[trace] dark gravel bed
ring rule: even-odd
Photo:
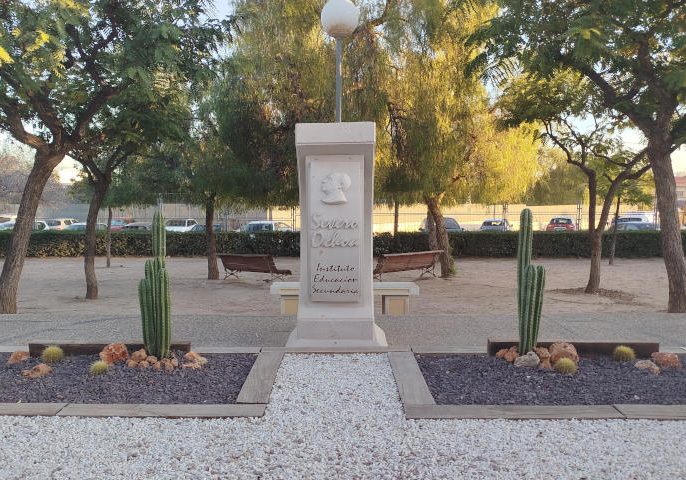
[[[665,369],[658,375],[636,369],[632,362],[620,363],[603,356],[580,358],[578,373],[572,376],[546,370],[517,367],[501,359],[479,355],[416,355],[417,361],[432,394],[437,404],[470,405],[594,405],[621,404],[686,404],[686,368],[676,369]]]
[[[66,356],[63,360],[53,366],[54,372],[44,378],[28,379],[21,376],[21,370],[31,368],[41,361],[33,358],[16,365],[6,365],[10,354],[0,354],[0,402],[55,403],[87,403],[123,404],[130,403],[161,404],[221,404],[234,403],[243,384],[256,358],[254,354],[219,354],[205,355],[209,362],[198,370],[178,368],[171,373],[151,369],[128,368],[121,362],[111,367],[108,373],[96,376],[89,374],[90,363],[99,359],[97,355]]]

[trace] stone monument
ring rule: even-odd
[[[298,124],[295,131],[298,169],[301,217],[300,248],[300,291],[296,326],[286,345],[292,347],[353,347],[386,346],[385,333],[374,323],[372,235],[373,179],[375,136],[375,124],[371,122],[347,122],[343,123]]]

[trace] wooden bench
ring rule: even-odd
[[[419,288],[414,282],[373,282],[373,294],[382,297],[382,314],[393,316],[409,315],[409,296],[414,296],[419,295]],[[300,286],[300,282],[274,282],[269,289],[271,294],[280,296],[280,306],[282,315],[296,315],[298,310]]]
[[[383,254],[379,256],[377,264],[373,272],[374,278],[380,280],[382,275],[386,273],[416,270],[421,270],[419,278],[423,277],[426,273],[435,277],[435,265],[438,255],[444,252],[442,250],[427,251],[393,254]]]
[[[221,253],[216,256],[221,260],[225,273],[224,280],[230,276],[238,277],[238,272],[248,272],[269,273],[271,276],[271,280],[278,279],[283,279],[283,276],[292,275],[292,271],[285,269],[278,269],[275,264],[273,256],[265,254],[229,254]]]

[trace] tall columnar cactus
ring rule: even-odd
[[[545,282],[545,267],[531,265],[532,247],[532,217],[530,209],[525,209],[521,212],[517,254],[518,264],[517,272],[518,278],[518,288],[517,292],[519,328],[519,351],[522,355],[533,350],[537,343]]]
[[[168,357],[170,352],[171,336],[171,317],[169,279],[164,260],[166,252],[166,235],[164,227],[164,217],[157,211],[153,218],[152,241],[152,247],[155,258],[147,260],[145,264],[145,278],[139,282],[139,298],[142,321],[143,340],[148,354],[161,358]]]

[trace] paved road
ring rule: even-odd
[[[547,315],[542,319],[540,340],[599,341],[657,341],[664,347],[686,347],[686,314],[616,312],[611,314],[592,313]],[[140,338],[140,319],[134,315],[105,315],[19,314],[0,316],[0,345],[21,345],[31,341],[74,341],[95,342],[126,341]],[[378,316],[377,321],[386,333],[391,345],[485,347],[487,338],[514,338],[516,334],[516,316],[470,315],[399,317]],[[174,339],[191,340],[195,346],[283,346],[295,325],[295,317],[263,316],[174,315]]]

